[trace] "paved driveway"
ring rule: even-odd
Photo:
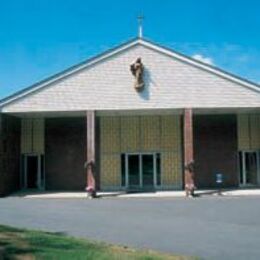
[[[73,236],[84,237],[142,248],[150,248],[162,251],[188,255],[195,255],[207,259],[260,259],[260,197],[207,197],[191,199],[180,198],[176,199],[167,199],[163,198],[157,199],[116,199],[111,198],[91,200],[83,199],[28,199],[11,197],[0,199],[0,223],[14,226],[62,232]]]

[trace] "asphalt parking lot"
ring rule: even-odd
[[[147,248],[179,254],[199,256],[203,259],[260,259],[260,196],[240,197],[222,197],[210,196],[208,197],[188,199],[184,198],[133,198],[129,199],[109,198],[91,200],[83,199],[31,199],[12,197],[0,199],[0,223],[12,226],[58,232],[63,232],[69,235],[99,240],[141,248]]]

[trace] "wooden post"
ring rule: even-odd
[[[87,185],[86,189],[90,197],[95,197],[96,195],[95,171],[95,111],[87,111],[86,114],[86,121],[87,139],[86,137],[87,145],[86,143],[87,149],[87,153],[85,166],[87,177]]]
[[[194,187],[195,189],[194,180],[194,164],[193,143],[193,126],[192,109],[188,108],[184,110],[184,122],[183,126],[184,132],[184,169],[185,173],[184,177],[185,185],[186,196],[190,195],[194,196]]]

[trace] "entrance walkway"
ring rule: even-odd
[[[115,197],[118,198],[176,198],[185,197],[185,191],[159,191],[157,192],[138,192],[134,193],[118,192],[98,192],[97,194],[99,198]],[[74,198],[87,198],[87,193],[85,192],[50,191],[20,191],[15,193],[10,196],[13,197],[36,198],[65,198],[63,199],[69,198],[73,199]],[[211,196],[255,196],[260,195],[260,189],[230,189],[228,190],[222,190],[220,194],[218,190],[197,190],[195,193],[196,197]]]

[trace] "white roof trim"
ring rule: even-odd
[[[114,55],[134,46],[140,44],[149,48],[155,50],[168,56],[172,57],[189,64],[229,80],[237,83],[241,85],[249,88],[255,91],[260,92],[260,86],[256,84],[250,82],[246,80],[241,79],[233,75],[214,67],[209,65],[193,59],[189,57],[178,53],[174,51],[158,45],[141,38],[138,38],[134,40],[104,53],[100,55],[95,58],[87,60],[86,62],[67,70],[63,73],[58,74],[52,78],[29,88],[29,89],[10,96],[10,98],[5,98],[1,103],[0,99],[0,112],[4,106],[14,101],[32,93],[61,79],[68,76],[97,63]]]

